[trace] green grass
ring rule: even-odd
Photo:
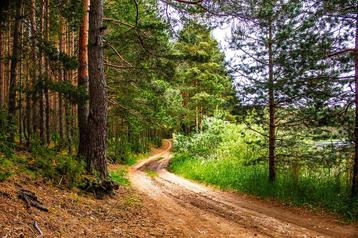
[[[350,188],[347,177],[335,177],[327,175],[324,170],[319,170],[315,169],[315,172],[302,168],[300,177],[295,179],[289,169],[277,170],[277,181],[273,184],[268,183],[268,169],[266,164],[245,166],[236,159],[214,159],[204,160],[191,158],[182,154],[177,154],[171,162],[170,169],[177,174],[187,178],[200,181],[208,184],[212,184],[225,189],[231,189],[242,192],[265,198],[272,198],[293,205],[299,205],[312,208],[322,208],[333,213],[341,215],[350,220],[358,220],[358,201],[352,202],[349,198]]]
[[[155,171],[151,170],[147,170],[145,171],[148,176],[153,178],[158,176],[158,173]]]
[[[116,170],[110,172],[110,175],[111,179],[119,185],[124,186],[129,186],[129,181],[127,177],[127,169],[123,168],[120,168]]]

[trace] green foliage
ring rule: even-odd
[[[11,124],[13,123],[8,123],[7,118],[8,120],[7,114],[8,113],[6,113],[0,109],[0,158],[2,154],[8,158],[11,158],[14,154],[14,152],[15,144],[8,141],[9,136],[11,131],[16,129],[15,125]]]
[[[268,170],[267,165],[262,164],[258,165],[242,166],[240,159],[202,160],[198,159],[181,154],[177,154],[171,164],[171,170],[178,174],[190,179],[194,179],[202,182],[219,186],[220,188],[231,189],[261,197],[268,198],[273,198],[294,205],[301,205],[313,208],[317,207],[326,209],[334,213],[340,214],[350,219],[354,220],[358,220],[358,204],[351,204],[350,197],[350,188],[347,177],[339,177],[338,179],[330,175],[328,169],[317,171],[313,171],[308,168],[302,169],[300,178],[296,178],[292,172],[283,171],[279,171],[277,179],[274,185],[268,182]]]
[[[13,165],[11,161],[10,160],[5,158],[0,155],[0,182],[4,181],[5,180],[13,174],[12,169]]]
[[[291,160],[281,156],[277,163],[277,181],[273,184],[267,181],[268,169],[265,156],[266,152],[262,144],[266,143],[261,134],[264,130],[258,126],[234,125],[216,118],[206,118],[203,132],[188,136],[180,135],[176,136],[174,140],[175,155],[170,165],[171,170],[182,176],[218,186],[227,189],[232,189],[262,197],[277,199],[286,203],[314,208],[322,208],[350,219],[358,220],[358,204],[350,200],[350,161],[346,159],[347,155],[342,148],[333,146],[316,146],[314,141],[302,143],[300,147],[290,148],[290,144],[283,146],[277,153],[283,154],[294,151]],[[305,153],[308,157],[297,157]]]
[[[244,125],[236,125],[214,117],[204,118],[204,124],[203,131],[200,133],[192,134],[191,136],[179,135],[175,136],[174,141],[174,150],[180,154],[185,154],[190,157],[190,156],[206,160],[214,159],[233,158],[239,158],[242,163],[248,163],[252,160],[256,160],[260,158],[264,155],[265,151],[261,146],[263,138],[258,134],[250,130]],[[261,130],[258,127],[257,130]]]
[[[33,169],[39,174],[49,179],[54,183],[63,185],[68,187],[72,187],[77,186],[81,183],[82,177],[85,172],[85,162],[74,157],[67,155],[62,155],[41,145],[32,145],[32,152],[33,162],[29,166],[29,168]]]
[[[127,177],[127,170],[124,168],[120,168],[116,170],[110,172],[110,176],[113,181],[119,185],[124,186],[129,186],[129,181]]]
[[[78,64],[77,57],[75,56],[70,56],[67,54],[58,50],[59,49],[55,47],[52,42],[46,41],[44,39],[40,39],[42,40],[38,42],[38,47],[42,49],[50,61],[52,69],[62,70],[66,70],[64,71],[70,70],[74,70],[78,68]]]

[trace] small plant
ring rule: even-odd
[[[81,183],[82,176],[85,172],[85,162],[77,158],[67,155],[59,155],[55,151],[43,146],[39,145],[33,145],[32,150],[33,159],[33,163],[28,166],[34,170],[38,173],[51,180],[56,184],[63,185],[68,187],[72,187],[76,186]]]
[[[148,176],[152,178],[159,176],[157,175],[159,174],[155,171],[153,170],[149,170],[149,169],[145,171]]]
[[[127,186],[129,185],[129,181],[127,177],[127,170],[123,168],[118,168],[120,169],[115,170],[111,172],[110,171],[110,176],[113,181],[119,185],[123,186]]]

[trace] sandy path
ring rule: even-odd
[[[137,190],[154,200],[156,206],[152,208],[158,213],[163,221],[182,233],[187,237],[358,237],[358,225],[344,225],[337,222],[330,216],[313,214],[303,209],[289,208],[275,202],[264,201],[250,197],[223,191],[198,184],[182,178],[171,173],[166,170],[170,157],[171,142],[167,140],[162,149],[158,150],[154,155],[139,163],[131,169],[129,175],[132,186]],[[158,176],[147,176],[147,170],[157,171]]]

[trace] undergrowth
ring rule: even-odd
[[[235,125],[226,123],[217,119],[208,119],[206,123],[206,128],[203,132],[189,136],[177,136],[174,141],[175,153],[170,165],[172,171],[184,177],[215,185],[221,188],[234,190],[265,198],[276,199],[288,204],[304,206],[314,209],[320,208],[342,216],[349,220],[358,220],[358,201],[350,200],[350,179],[348,173],[341,173],[336,167],[326,167],[316,162],[316,165],[302,163],[296,168],[292,162],[277,165],[277,179],[273,184],[268,181],[268,172],[267,161],[260,159],[265,152],[261,149],[259,136],[254,134],[241,125]],[[260,143],[252,143],[254,141]]]
[[[82,178],[85,173],[85,162],[78,158],[70,155],[58,153],[57,151],[48,148],[40,145],[33,145],[31,149],[32,159],[29,163],[28,168],[34,171],[38,175],[40,175],[52,181],[53,183],[72,188],[70,187],[78,186],[82,182]]]
[[[127,177],[127,169],[123,168],[120,168],[116,170],[110,172],[110,176],[113,181],[119,185],[123,186],[127,186],[129,185],[129,181]]]

